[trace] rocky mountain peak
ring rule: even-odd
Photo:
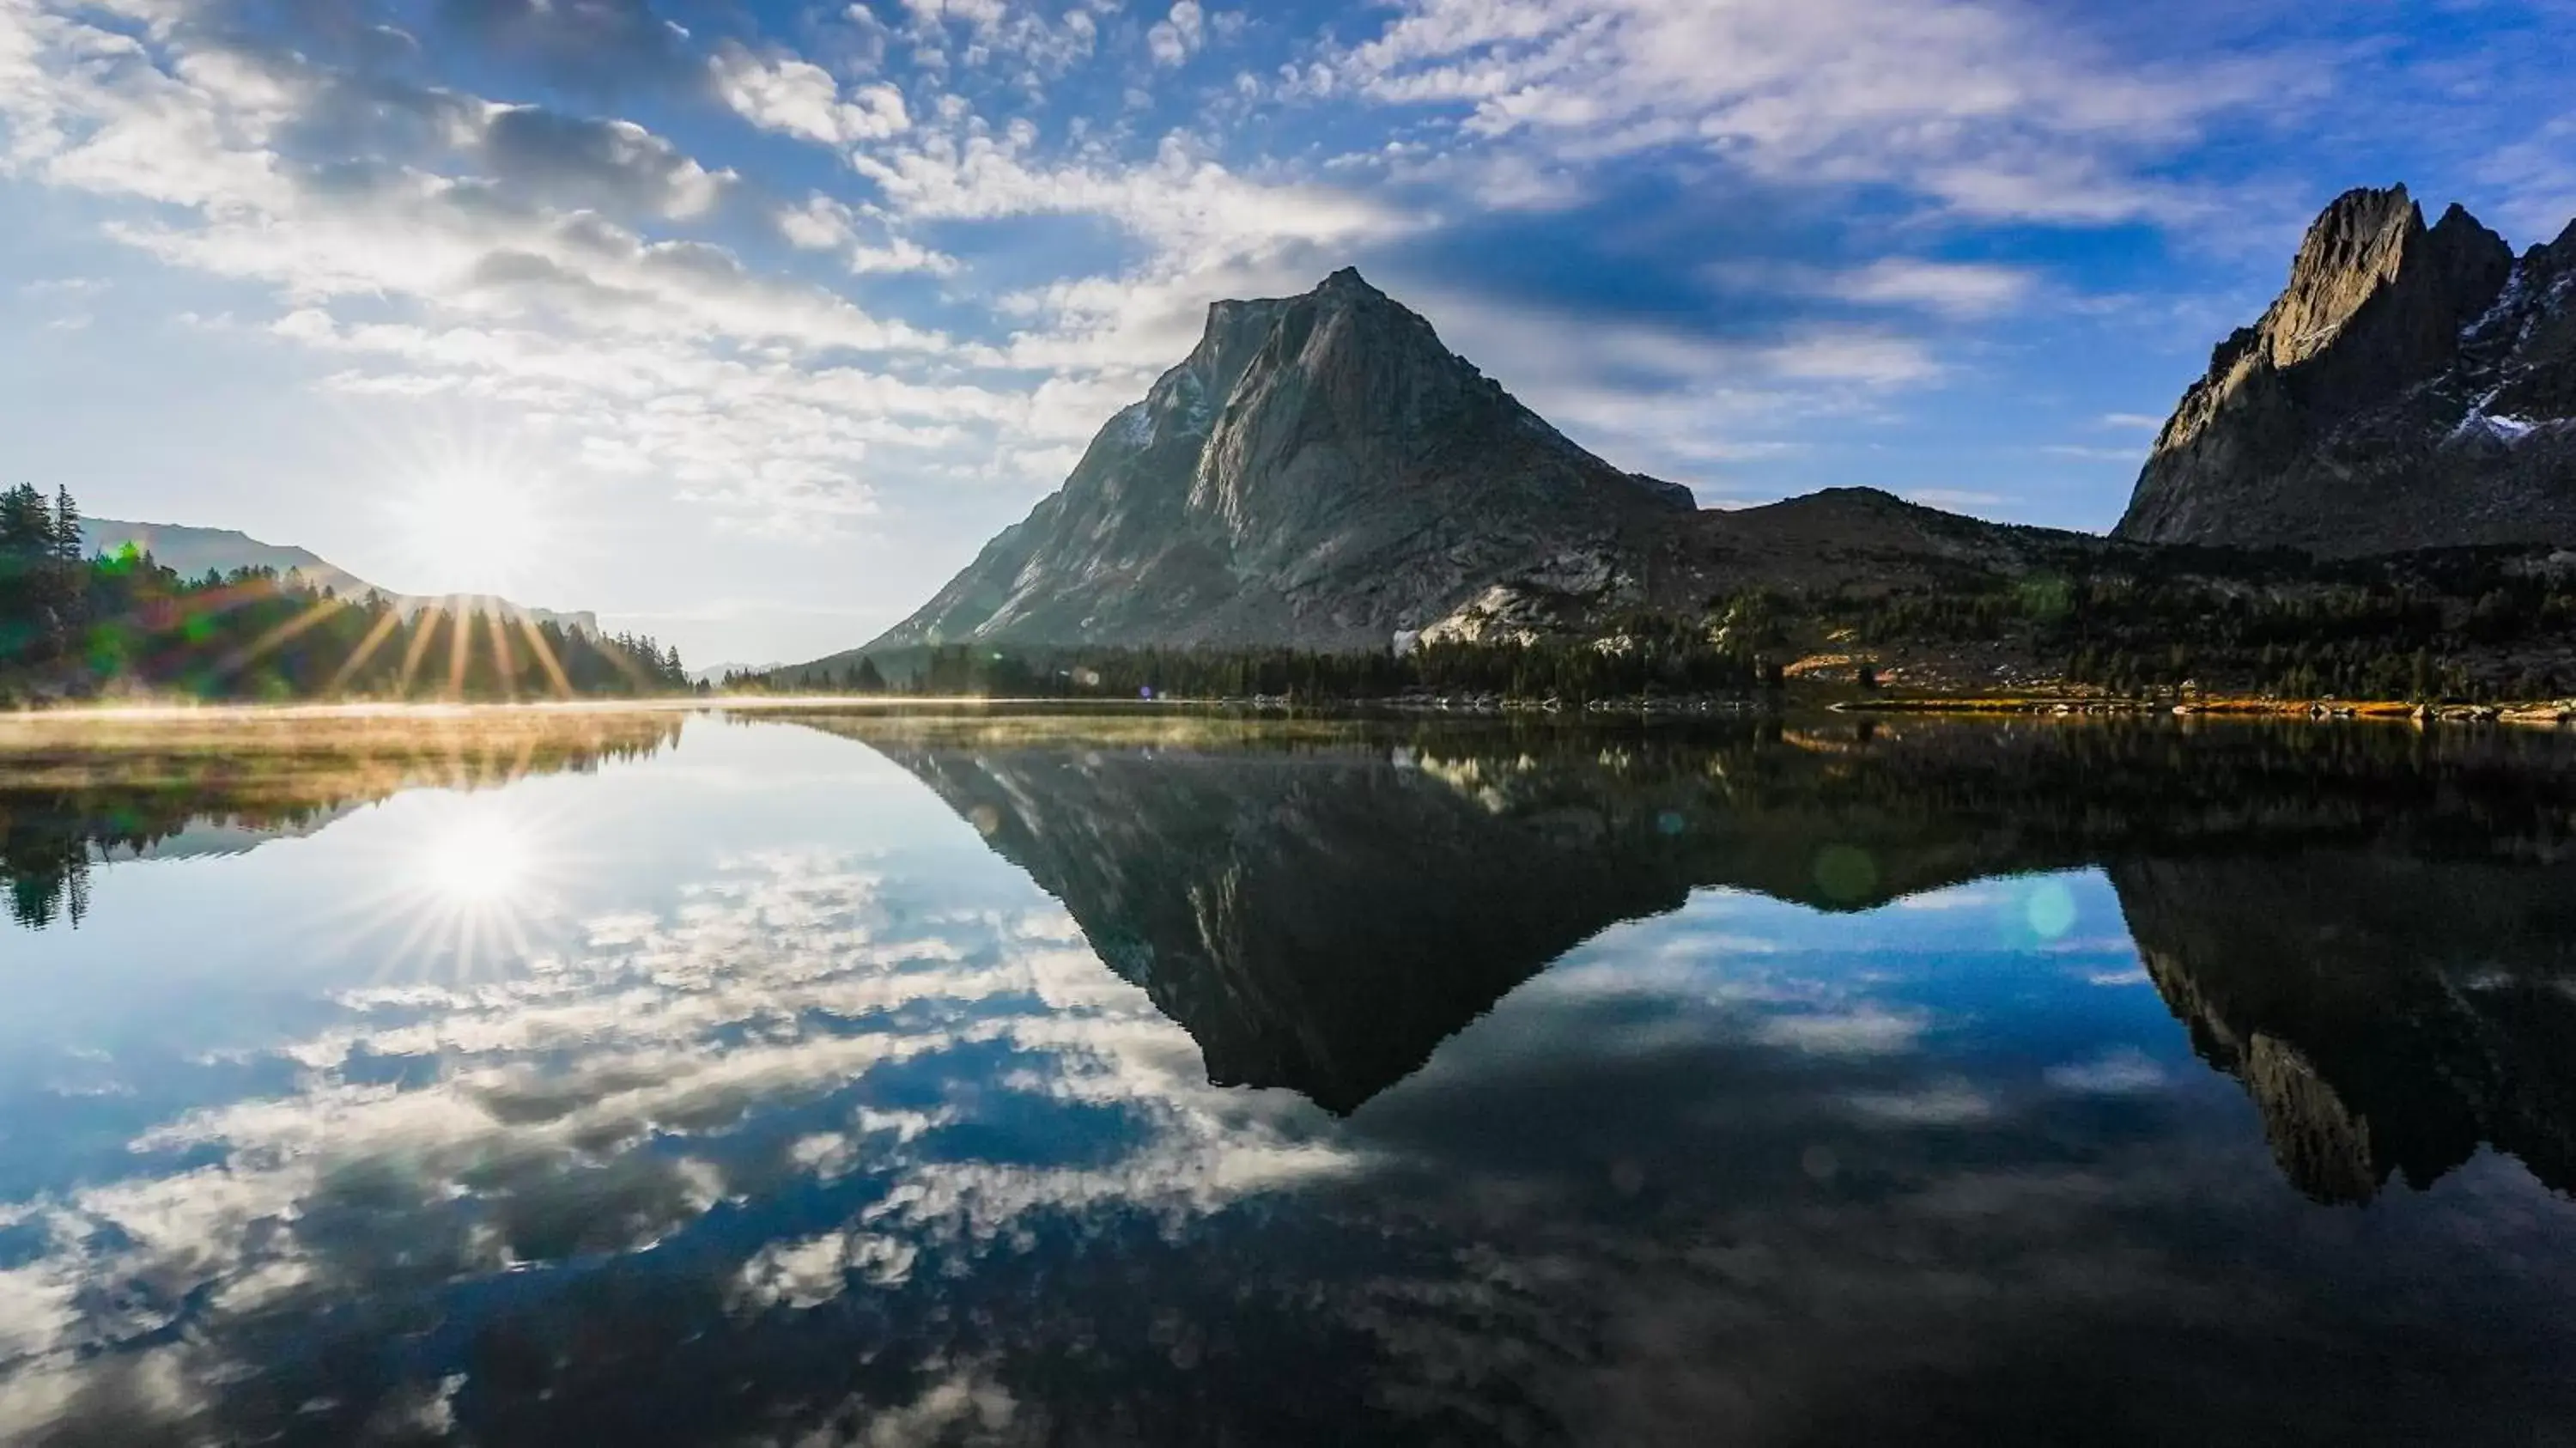
[[[2310,227],[2292,266],[2289,284],[2257,329],[2269,344],[2266,350],[2274,367],[2292,367],[2324,351],[2371,297],[2396,280],[2410,248],[2426,233],[2420,211],[2402,185],[2388,189],[2354,189],[2333,202]]]
[[[982,638],[1033,642],[1295,642],[1312,646],[1377,646],[1442,616],[1499,576],[1579,577],[1634,591],[1635,583],[1609,561],[1639,518],[1686,516],[1695,505],[1687,490],[1619,471],[1565,438],[1442,342],[1430,322],[1344,267],[1298,297],[1216,302],[1193,352],[1102,429],[1063,488],[1002,536],[922,610],[870,648]]]
[[[2308,228],[2283,291],[2258,321],[2222,342],[2161,433],[2117,533],[2139,541],[2298,546],[2324,552],[2360,553],[2468,542],[2576,541],[2576,478],[2567,467],[2576,439],[2564,426],[2573,409],[2557,406],[2543,416],[2512,415],[2500,425],[2518,455],[2501,469],[2474,456],[2498,438],[2492,406],[2545,366],[2528,344],[2567,299],[2532,284],[2544,247],[2518,263],[2504,240],[2455,203],[2429,228],[2404,186],[2347,191]],[[2542,448],[2521,449],[2546,424]]]

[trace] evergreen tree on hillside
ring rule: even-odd
[[[34,485],[22,483],[0,494],[0,554],[15,560],[29,561],[52,553],[57,540],[49,507]]]
[[[55,545],[55,556],[65,563],[76,564],[84,560],[85,552],[81,515],[72,496],[65,487],[58,487],[55,500],[53,530]]]

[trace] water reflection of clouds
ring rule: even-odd
[[[1001,909],[927,912],[895,898],[883,876],[835,855],[771,854],[736,861],[665,916],[613,915],[593,921],[581,945],[508,976],[376,985],[343,992],[336,1024],[272,1048],[299,1071],[291,1093],[205,1106],[153,1127],[132,1144],[143,1162],[190,1163],[9,1208],[0,1225],[41,1231],[43,1248],[0,1271],[0,1436],[32,1436],[113,1373],[132,1412],[201,1412],[221,1384],[259,1365],[226,1359],[233,1340],[267,1340],[286,1320],[370,1294],[449,1291],[469,1280],[648,1252],[689,1232],[715,1210],[794,1180],[868,1179],[864,1209],[837,1230],[745,1248],[726,1273],[743,1308],[819,1305],[842,1283],[901,1284],[924,1242],[992,1243],[1028,1213],[1140,1207],[1178,1223],[1254,1192],[1349,1169],[1351,1153],[1310,1136],[1312,1109],[1287,1096],[1208,1087],[1191,1041],[1095,962],[1060,909],[1030,896]],[[1009,1115],[995,1094],[1109,1114],[1115,1138],[1082,1162],[986,1160],[937,1140],[968,1121]],[[974,1054],[973,1064],[874,1087],[943,1052]]]
[[[1065,911],[1013,877],[928,881],[917,855],[791,849],[740,854],[662,911],[592,915],[574,942],[507,975],[386,981],[339,993],[334,1020],[269,1047],[292,1089],[181,1113],[136,1137],[136,1172],[0,1212],[29,1245],[0,1255],[0,1438],[69,1423],[114,1442],[187,1418],[229,1437],[390,1438],[483,1428],[483,1441],[543,1441],[549,1394],[580,1412],[673,1410],[707,1382],[737,1384],[743,1442],[872,1444],[1111,1435],[1143,1409],[1175,1440],[1280,1437],[1317,1403],[1405,1438],[1675,1442],[1895,1438],[1944,1410],[1964,1435],[2064,1428],[2064,1396],[2112,1386],[2210,1403],[2328,1302],[2288,1267],[2296,1236],[2203,1257],[2182,1233],[2216,1217],[2283,1229],[2295,1211],[2250,1129],[2174,1134],[2184,1048],[2155,1001],[2096,993],[2030,929],[2031,879],[1944,892],[1938,906],[1828,915],[1724,890],[1597,937],[1445,1045],[1425,1070],[1338,1123],[1289,1093],[1212,1088],[1198,1046],[1095,958]],[[391,1378],[353,1375],[351,1405],[303,1415],[298,1360],[397,1358]],[[462,1350],[524,1312],[522,1357]],[[2098,876],[2055,880],[2084,921],[2103,905]],[[1954,1395],[1935,1404],[1873,1389],[1930,1383]],[[2073,1000],[2130,1013],[2069,1026]],[[2347,1297],[2387,1291],[2390,1273],[2358,1272]],[[261,1407],[269,1377],[297,1391]]]
[[[1931,965],[1943,946],[1907,925],[1916,911],[1833,918],[1847,949],[1834,959],[1815,952],[1809,911],[1703,895],[1678,914],[1613,929],[1511,997],[1352,1123],[1398,1170],[1375,1182],[1377,1219],[1417,1223],[1424,1240],[1474,1245],[1377,1275],[1335,1308],[1382,1344],[1410,1412],[1473,1422],[1471,1437],[1635,1443],[1886,1441],[1989,1441],[2062,1438],[2093,1403],[2149,1400],[2166,1406],[2155,1424],[2095,1423],[2121,1441],[2204,1441],[2241,1432],[2249,1377],[2276,1418],[2369,1437],[2469,1430],[2453,1390],[2376,1396],[2377,1419],[2349,1414],[2351,1361],[2322,1352],[2308,1328],[2402,1293],[2407,1253],[2340,1252],[2312,1236],[2243,1120],[2173,1127],[2210,1097],[2177,1093],[2186,1048],[2151,999],[2134,1015],[2100,1017],[2079,978],[2007,968],[2009,994],[1930,998],[1908,960]],[[2474,1287],[2408,1307],[2429,1319],[2547,1300],[2477,1255]],[[2380,1229],[2435,1253],[2457,1221],[2413,1209]],[[2498,1197],[2467,1207],[2495,1231],[2537,1244],[2538,1225]],[[2533,1367],[2477,1361],[2444,1352],[2444,1371],[2511,1381]],[[1696,950],[1714,935],[1769,931],[1775,950]],[[2043,1053],[2109,1030],[2116,1038],[2051,1064]]]

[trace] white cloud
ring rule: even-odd
[[[1857,382],[1879,386],[1909,385],[1929,381],[1940,373],[1941,366],[1921,340],[1897,334],[1850,328],[1820,327],[1765,350],[1764,359],[1779,375],[1800,380]]]
[[[2017,501],[2010,496],[1984,491],[1937,488],[1911,490],[1904,495],[1907,500],[1927,506],[1948,509],[1991,507]],[[1903,903],[1912,908],[1927,908],[1910,900]]]
[[[2279,96],[2285,83],[2259,62],[2232,59],[2159,72],[2092,48],[2031,8],[1979,0],[1614,0],[1410,0],[1382,34],[1340,56],[1347,82],[1388,103],[1464,108],[1470,135],[1525,139],[1565,156],[1601,158],[1664,149],[1712,154],[1763,178],[1800,184],[1898,184],[1965,214],[2086,223],[2170,214],[2189,199],[2143,177],[2133,161],[2189,142],[2217,113]]]
[[[1030,131],[993,133],[973,124],[923,139],[910,149],[854,156],[855,168],[883,189],[891,212],[910,220],[987,220],[1013,216],[1090,215],[1111,220],[1165,252],[1205,263],[1289,242],[1346,241],[1396,230],[1401,220],[1380,203],[1311,183],[1268,184],[1247,180],[1205,155],[1184,134],[1165,137],[1149,162],[1117,165],[1094,160],[1048,163],[1034,158]]]
[[[1204,12],[1194,0],[1179,0],[1170,9],[1166,19],[1151,26],[1147,33],[1149,52],[1157,65],[1177,66],[1197,52],[1205,40]]]
[[[2025,270],[1989,264],[1946,263],[1889,257],[1842,278],[1841,295],[1862,303],[1917,307],[1950,315],[1976,317],[2008,310],[2022,301],[2030,291],[2034,280]]]
[[[1977,1125],[1997,1116],[2001,1103],[1965,1080],[1944,1080],[1905,1090],[1852,1093],[1845,1098],[1848,1108],[1863,1120],[1874,1124],[1903,1128],[1944,1128]]]
[[[922,272],[942,276],[958,274],[964,267],[956,257],[926,248],[907,238],[897,237],[882,246],[854,246],[845,257],[851,271],[858,274],[879,273]]]
[[[1001,296],[997,311],[1030,320],[1001,352],[1008,366],[1052,371],[1063,384],[1114,380],[1119,388],[1079,431],[1086,436],[1117,408],[1135,400],[1153,374],[1178,361],[1196,340],[1208,303],[1219,298],[1292,293],[1309,288],[1357,246],[1384,240],[1422,224],[1424,219],[1351,191],[1306,180],[1251,180],[1214,159],[1188,133],[1168,133],[1145,160],[1123,160],[1096,146],[1065,156],[1040,156],[1034,128],[1024,124],[995,129],[960,105],[935,129],[921,129],[903,145],[854,154],[853,168],[880,188],[890,222],[903,227],[1034,217],[1097,218],[1111,223],[1146,249],[1144,260],[1112,272],[1073,275]],[[896,241],[886,265],[910,257]]]
[[[2164,1088],[2169,1078],[2164,1068],[2136,1048],[2121,1048],[2087,1060],[2060,1064],[2047,1069],[2043,1078],[2055,1089],[2077,1094],[2119,1096],[2143,1094]]]
[[[636,214],[670,220],[694,219],[711,211],[739,179],[730,171],[710,172],[668,142],[630,121],[581,119],[535,106],[483,106],[471,127],[476,155],[487,174],[544,195],[555,206],[596,206],[617,214]]]
[[[2481,181],[2504,190],[2507,199],[2496,220],[2527,239],[2551,240],[2576,223],[2576,142],[2576,110],[2548,120],[2523,138],[2496,149],[2476,169]]]
[[[1911,1051],[1931,1021],[1924,1014],[1865,1003],[1841,1012],[1784,1013],[1765,1016],[1755,1033],[1756,1039],[1768,1044],[1808,1053],[1832,1056],[1875,1056]]]
[[[345,393],[397,399],[456,394],[515,406],[531,435],[555,439],[564,457],[609,474],[657,477],[679,493],[768,521],[864,517],[877,506],[863,468],[872,448],[956,449],[968,441],[959,424],[1001,429],[1028,415],[1026,402],[954,382],[929,387],[852,366],[849,357],[958,357],[949,338],[877,316],[829,289],[765,273],[722,247],[640,228],[706,219],[739,185],[642,127],[424,90],[395,98],[437,121],[428,141],[456,170],[376,159],[316,168],[289,156],[281,138],[302,116],[339,115],[352,82],[302,63],[242,53],[176,26],[157,39],[103,28],[22,2],[0,13],[0,107],[13,172],[156,210],[122,213],[105,233],[174,267],[272,288],[284,307],[269,335],[352,363],[325,385]],[[789,129],[810,123],[847,139],[900,127],[901,98],[864,87],[807,116],[813,71],[729,52],[730,98]],[[774,215],[777,233],[796,246],[841,250],[852,272],[953,270],[954,261],[898,237],[863,243],[850,208],[820,194]]]
[[[1077,1167],[960,1160],[913,1146],[975,1106],[893,1110],[849,1105],[749,1169],[829,1181],[864,1172],[884,1185],[858,1217],[826,1232],[753,1246],[727,1275],[737,1308],[812,1308],[857,1284],[881,1290],[907,1281],[926,1248],[1001,1243],[1029,1216],[1149,1213],[1178,1225],[1248,1197],[1366,1168],[1365,1153],[1313,1133],[1314,1109],[1285,1094],[1213,1087],[1194,1043],[1139,990],[1108,973],[1052,901],[920,921],[886,905],[879,878],[830,853],[783,852],[735,861],[664,914],[603,917],[573,952],[460,984],[443,975],[345,992],[332,1024],[260,1052],[294,1074],[288,1090],[187,1111],[135,1136],[136,1172],[0,1216],[45,1228],[44,1250],[0,1270],[1,1437],[41,1440],[120,1364],[101,1344],[136,1345],[185,1317],[190,1331],[143,1355],[193,1376],[220,1373],[238,1333],[380,1286],[369,1242],[328,1228],[353,1213],[398,1219],[403,1251],[435,1257],[449,1279],[496,1275],[522,1264],[509,1222],[579,1192],[582,1241],[544,1250],[619,1255],[651,1249],[739,1190],[698,1143],[759,1147],[737,1129],[753,1113],[808,1110],[876,1070],[955,1049],[1006,1046],[1023,1066],[989,1091],[1118,1110],[1133,1138]],[[435,1078],[404,1086],[365,1084],[346,1073],[359,1057],[437,1059]],[[150,1406],[176,1420],[203,1406],[178,1395]],[[165,1152],[212,1160],[188,1171],[154,1169]],[[460,1205],[481,1225],[448,1231]]]
[[[1470,292],[1448,290],[1435,282],[1408,282],[1401,290],[1437,327],[1450,347],[1481,363],[1533,409],[1615,464],[1691,482],[1695,473],[1745,461],[1782,456],[1800,447],[1782,434],[1819,417],[1876,417],[1886,397],[1939,380],[1941,365],[1926,342],[1893,331],[1803,323],[1783,337],[1708,336],[1665,325],[1492,303]]]
[[[811,194],[803,205],[782,207],[776,217],[781,232],[792,245],[806,250],[827,250],[853,245],[857,239],[855,216],[848,206],[818,192]]]
[[[911,121],[902,92],[891,83],[871,82],[846,89],[824,68],[783,53],[762,57],[730,42],[711,61],[711,76],[719,98],[756,126],[828,145],[847,146],[887,139],[910,129]]]

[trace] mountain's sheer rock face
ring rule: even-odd
[[[2429,227],[2404,188],[2353,191],[2335,201],[2308,231],[2286,289],[2257,322],[2223,341],[2160,435],[2116,535],[2138,542],[2293,547],[2340,556],[2468,544],[2576,543],[2576,227],[2517,259],[2504,241],[2456,205]]]
[[[1002,638],[1021,643],[1294,643],[1315,647],[1383,647],[1397,631],[1421,628],[1506,576],[1593,594],[1635,595],[1638,537],[1691,515],[1689,490],[1620,471],[1570,441],[1443,345],[1427,322],[1345,269],[1300,298],[1215,303],[1199,346],[1100,432],[1062,489],[1001,535],[923,608],[870,648]]]

